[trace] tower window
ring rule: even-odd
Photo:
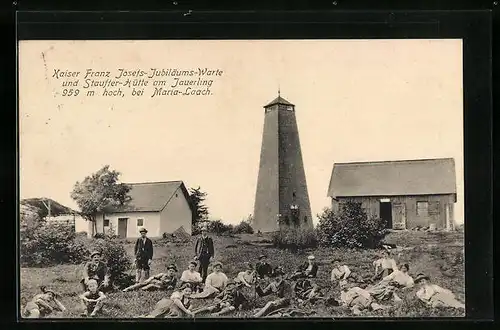
[[[307,223],[308,218],[306,217],[308,216],[304,216],[304,223]]]
[[[296,193],[294,191],[292,194],[293,198],[297,197],[296,196]]]

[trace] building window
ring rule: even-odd
[[[140,227],[144,225],[144,219],[137,219],[137,226]]]
[[[108,219],[104,219],[103,225],[105,226],[103,227],[109,227],[110,223],[110,220]]]
[[[175,197],[178,197],[178,194],[176,192]]]
[[[308,217],[306,216],[304,216],[304,223],[307,223]]]
[[[418,216],[428,216],[428,212],[429,204],[427,201],[420,201],[418,202],[417,203],[417,207],[416,211]]]

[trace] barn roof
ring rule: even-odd
[[[269,107],[273,105],[280,104],[285,105],[289,105],[294,106],[294,105],[280,96],[279,96],[272,101],[263,107],[265,108]]]
[[[456,187],[455,164],[453,158],[442,158],[440,159],[425,159],[394,161],[339,163],[334,164],[328,192],[328,197],[386,196],[409,195],[454,194],[456,199]]]
[[[126,183],[132,188],[129,192],[130,200],[123,205],[105,208],[105,213],[141,212],[157,212],[163,210],[179,187],[181,189],[189,203],[189,194],[182,181],[167,181],[165,182]]]

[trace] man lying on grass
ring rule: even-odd
[[[87,286],[88,290],[80,296],[81,301],[84,312],[83,311],[82,316],[88,316],[90,312],[90,317],[96,316],[98,312],[102,310],[106,297],[102,291],[99,291],[97,281],[93,280],[89,280]]]
[[[217,296],[214,301],[214,304],[204,307],[194,311],[195,314],[206,312],[212,312],[211,316],[215,316],[215,317],[229,313],[236,310],[241,310],[248,305],[248,300],[240,290],[241,284],[234,283],[233,281],[229,281],[224,291]]]
[[[416,276],[415,283],[421,288],[417,291],[416,295],[418,299],[428,306],[433,308],[438,307],[445,307],[460,308],[465,309],[465,305],[456,299],[455,295],[450,291],[430,282],[430,278],[421,273]]]
[[[66,309],[62,303],[57,300],[58,294],[53,291],[48,289],[43,285],[40,289],[43,293],[35,295],[31,301],[27,303],[23,311],[24,316],[28,318],[36,318],[45,317],[51,314],[55,310],[59,310],[62,312],[66,311]]]
[[[167,273],[160,273],[154,276],[147,279],[143,282],[137,283],[122,290],[124,292],[130,291],[135,289],[142,288],[142,290],[169,290],[175,288],[177,283],[177,279],[174,274],[177,272],[177,268],[173,263],[167,267]]]
[[[190,302],[190,298],[192,291],[190,284],[186,283],[178,291],[174,291],[170,297],[161,299],[156,305],[153,311],[147,315],[139,317],[152,318],[170,318],[193,317],[194,313],[190,310],[191,306]]]
[[[355,286],[351,288],[349,284],[346,280],[342,280],[339,285],[341,290],[341,292],[339,304],[350,308],[354,315],[360,315],[363,310],[377,310],[386,308],[386,306],[382,306],[375,302],[369,291]]]
[[[409,269],[409,265],[405,263],[401,265],[399,270],[395,270],[389,275],[385,277],[378,283],[366,289],[377,301],[387,301],[392,299],[396,302],[400,302],[401,298],[396,294],[396,289],[401,289],[410,288],[414,286],[414,282],[412,277],[408,273]]]
[[[293,290],[290,284],[284,277],[284,273],[282,269],[278,268],[274,273],[275,277],[271,283],[263,290],[260,286],[256,286],[256,293],[261,297],[270,295],[274,295],[277,297],[271,301],[267,302],[265,306],[252,316],[255,317],[260,317],[264,316],[268,313],[275,309],[284,307],[288,306],[293,295]]]

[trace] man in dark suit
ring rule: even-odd
[[[195,247],[195,260],[199,260],[199,272],[201,276],[204,284],[206,278],[208,274],[208,267],[211,260],[213,260],[214,254],[214,247],[212,238],[207,235],[207,228],[205,225],[201,230],[201,236],[197,239]]]
[[[148,279],[150,276],[150,266],[152,261],[153,253],[153,245],[151,240],[147,236],[147,231],[145,227],[141,227],[139,231],[141,235],[137,240],[135,244],[134,252],[135,256],[136,272],[136,283],[140,283],[142,273],[144,270],[144,279]]]

